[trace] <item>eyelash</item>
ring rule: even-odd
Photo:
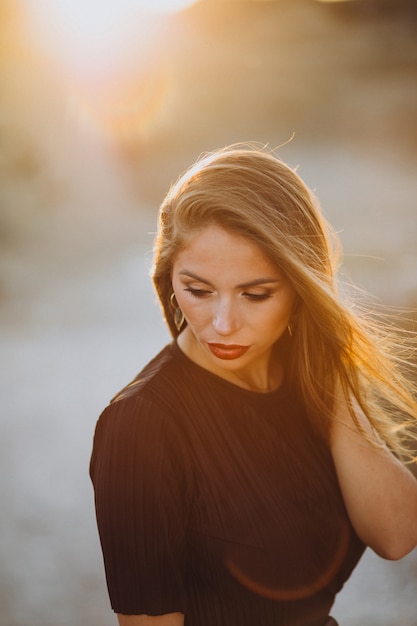
[[[184,289],[186,290],[185,291],[189,292],[191,295],[197,298],[202,298],[210,294],[211,292],[207,290],[198,289],[190,288],[192,287],[188,287]]]
[[[264,301],[270,298],[272,296],[269,294],[253,294],[245,293],[247,294],[242,294],[251,301],[255,302],[259,302]]]
[[[269,294],[259,294],[243,293],[242,295],[250,301],[253,302],[259,302],[264,301],[270,298],[272,296]],[[195,289],[190,287],[184,289],[188,292],[194,297],[197,298],[203,298],[213,293],[208,290],[199,289]]]

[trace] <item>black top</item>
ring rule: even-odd
[[[91,475],[95,490],[97,518],[111,603],[116,613],[156,615],[179,611],[185,614],[185,626],[323,626],[336,594],[357,563],[365,548],[352,529],[344,506],[328,446],[311,427],[301,400],[284,385],[279,390],[266,394],[249,391],[232,384],[196,365],[173,342],[149,363],[135,380],[112,401],[98,420],[91,463]]]

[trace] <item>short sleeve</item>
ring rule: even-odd
[[[171,417],[163,414],[153,401],[139,397],[129,397],[110,404],[101,415],[96,427],[90,471],[95,493],[96,516],[104,560],[108,589],[112,608],[117,613],[136,615],[142,614],[157,615],[173,612],[185,612],[184,574],[185,554],[185,533],[188,507],[189,479],[184,467],[184,450]]]

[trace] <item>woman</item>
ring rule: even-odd
[[[353,315],[336,292],[336,257],[331,247],[330,232],[310,191],[293,171],[268,151],[233,147],[199,160],[172,188],[161,206],[153,278],[174,341],[152,360],[131,384],[119,393],[101,415],[96,430],[90,470],[95,490],[97,518],[112,606],[121,626],[323,626],[336,623],[328,616],[335,597],[368,546],[385,559],[400,559],[417,545],[417,481],[399,458],[406,459],[407,426],[415,424],[417,408],[410,388],[395,365],[395,358],[372,328]]]

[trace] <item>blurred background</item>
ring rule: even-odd
[[[348,0],[339,2],[308,0],[0,0],[0,352],[3,369],[0,453],[0,626],[72,626],[76,624],[110,626],[117,622],[109,607],[96,528],[88,467],[95,422],[106,403],[168,339],[148,276],[158,206],[172,181],[202,153],[234,142],[251,141],[275,147],[316,192],[344,247],[344,275],[380,302],[396,310],[417,308],[417,118],[417,5],[415,0]],[[332,611],[344,626],[417,626],[417,554],[395,563],[384,562],[368,551]]]

